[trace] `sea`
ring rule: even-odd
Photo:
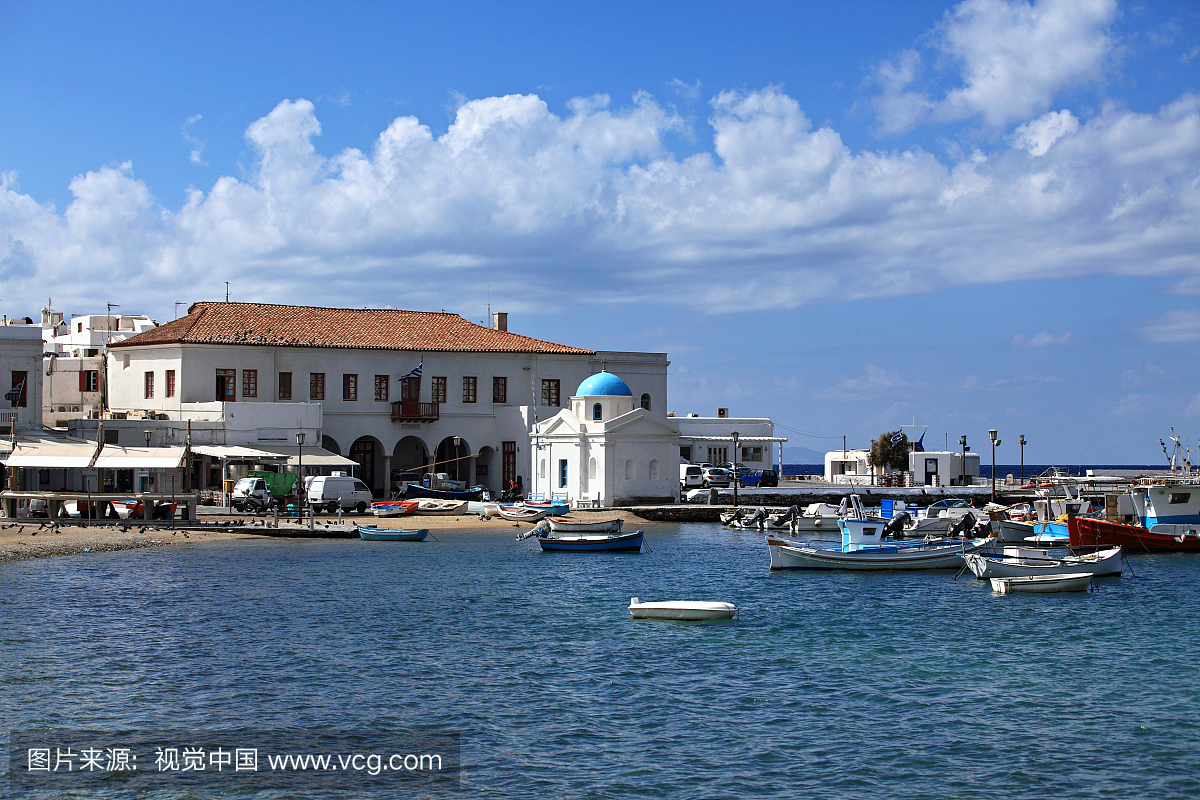
[[[1190,555],[1130,556],[1124,576],[1100,579],[1092,593],[999,596],[985,583],[947,572],[771,572],[762,535],[708,524],[645,524],[648,549],[637,553],[545,553],[508,530],[445,531],[422,543],[263,539],[0,563],[0,700],[11,759],[0,797],[194,798],[459,797],[502,798],[1195,798],[1200,794],[1200,696],[1194,681],[1200,658],[1200,560]],[[735,620],[692,623],[632,619],[626,609],[633,595],[643,600],[726,600],[743,610]],[[324,754],[347,759],[341,771],[279,756]],[[189,772],[167,756],[190,748],[207,767]],[[414,773],[404,759],[433,752],[447,760]],[[84,748],[112,769],[80,768]],[[62,747],[75,755],[73,772],[58,770]]]
[[[1029,478],[1043,474],[1052,469],[1057,469],[1060,473],[1075,476],[1085,476],[1090,469],[1095,475],[1133,473],[1160,473],[1169,470],[1169,465],[1073,464],[1060,464],[1056,465],[1044,464],[997,464],[995,470],[998,481],[1008,475]],[[823,475],[825,467],[821,464],[785,464],[783,466],[783,475]],[[990,480],[992,473],[992,464],[980,462],[980,477]]]

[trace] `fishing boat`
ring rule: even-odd
[[[387,529],[368,526],[356,526],[359,535],[362,540],[375,541],[423,541],[428,535],[429,531],[425,529],[410,530],[396,529]]]
[[[409,515],[413,513],[416,509],[418,501],[382,501],[371,504],[371,513],[377,517],[395,517]]]
[[[997,552],[981,551],[964,555],[967,567],[979,579],[1022,577],[1041,575],[1079,574],[1098,575],[1121,575],[1123,567],[1121,547],[1116,547],[1096,552],[1079,555],[1065,555],[1057,558],[1051,557],[1047,551],[1035,550],[1031,551],[1020,548],[1006,548]]]
[[[498,506],[496,512],[500,516],[504,519],[519,522],[535,522],[545,517],[547,512],[543,509],[536,509],[514,506]]]
[[[1078,517],[1068,520],[1069,543],[1073,547],[1104,547],[1121,546],[1126,552],[1143,553],[1200,552],[1200,524],[1158,523],[1150,529],[1139,526],[1127,525],[1104,520]]]
[[[620,534],[571,536],[553,536],[545,520],[537,526],[518,536],[518,540],[535,537],[543,551],[579,551],[640,552],[644,539],[644,531],[640,530],[633,533]]]
[[[1086,573],[1081,574],[1054,574],[1031,576],[1005,577],[995,577],[990,579],[992,590],[1002,594],[1021,592],[1026,593],[1043,593],[1080,592],[1088,590],[1092,583],[1093,575]]]
[[[484,487],[478,487],[462,491],[430,488],[416,483],[408,483],[405,488],[405,494],[407,498],[428,498],[463,501],[479,501],[483,499]]]
[[[864,570],[913,570],[961,568],[963,555],[984,548],[991,539],[968,540],[930,539],[899,541],[883,538],[883,520],[866,518],[857,495],[853,495],[853,517],[839,520],[842,537],[842,545],[831,547],[813,547],[769,536],[770,569]]]
[[[595,521],[583,521],[552,517],[546,520],[552,531],[558,533],[599,533],[603,532],[614,533],[620,532],[624,521],[619,518]]]
[[[733,618],[739,609],[734,604],[721,602],[688,601],[642,602],[636,597],[631,597],[629,612],[634,619],[688,620],[689,621]]]
[[[467,501],[450,501],[430,499],[422,499],[417,502],[417,506],[413,513],[417,515],[440,515],[444,516],[455,515],[461,515],[465,513],[468,505]]]

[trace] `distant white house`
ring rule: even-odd
[[[701,417],[690,415],[670,418],[679,431],[680,458],[689,462],[717,464],[734,461],[752,469],[777,467],[782,471],[782,446],[788,439],[774,436],[774,423],[768,418]],[[737,453],[734,452],[734,433],[738,434]]]
[[[914,485],[935,486],[952,486],[971,485],[980,475],[980,454],[972,452],[966,452],[965,466],[962,452],[948,451],[922,451],[909,453],[909,471],[913,473],[913,481]]]
[[[831,450],[825,454],[824,463],[824,478],[826,482],[862,485],[871,484],[873,472],[869,463],[870,449]]]

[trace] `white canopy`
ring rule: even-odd
[[[29,444],[18,442],[11,455],[3,460],[7,467],[38,468],[90,468],[97,452],[97,444],[92,442],[75,444],[41,442]]]
[[[282,461],[284,457],[276,453],[268,452],[263,449],[244,446],[216,445],[195,445],[191,448],[193,453],[227,460],[269,462]]]
[[[305,446],[302,453],[304,465],[315,467],[355,467],[359,466],[357,462],[317,446]],[[297,466],[301,463],[298,455],[300,448],[293,446],[289,447],[263,446],[262,449],[278,455],[287,457],[287,466]]]
[[[181,468],[186,450],[186,447],[124,447],[110,444],[104,446],[95,461],[94,466],[100,469],[176,469]]]

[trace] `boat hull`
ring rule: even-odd
[[[540,510],[528,509],[524,510],[508,509],[501,507],[497,513],[504,519],[517,522],[535,522],[542,519],[546,516],[545,510]]]
[[[479,501],[483,499],[483,488],[460,491],[434,489],[415,484],[408,484],[405,489],[405,496],[409,498],[427,498],[457,500]]]
[[[902,547],[858,550],[847,552],[835,549],[802,547],[768,537],[770,556],[770,569],[775,570],[907,570],[958,569],[962,567],[964,553],[971,553],[984,546],[982,542],[976,543]]]
[[[641,552],[644,536],[642,530],[635,533],[605,536],[559,537],[539,536],[537,540],[543,551],[614,552]]]
[[[1068,520],[1069,539],[1072,547],[1102,547],[1121,546],[1125,552],[1140,553],[1200,552],[1200,536],[1156,532],[1140,527],[1093,519],[1076,517]],[[1193,527],[1200,534],[1200,524]]]
[[[1120,575],[1123,569],[1121,548],[1117,547],[1105,551],[1077,556],[1070,556],[1059,559],[1045,558],[1027,558],[1009,559],[990,556],[985,552],[968,554],[965,558],[969,569],[980,579],[1026,577],[1053,575],[1082,574],[1097,576]]]
[[[419,503],[413,512],[416,515],[440,515],[445,516],[466,514],[467,503],[464,501],[452,504]]]
[[[360,539],[370,541],[423,541],[428,535],[428,529],[409,530],[385,529],[357,526]]]
[[[1069,574],[991,578],[992,590],[1002,594],[1017,593],[1051,593],[1087,591],[1094,576],[1086,573],[1077,575]]]
[[[631,616],[636,619],[656,619],[686,621],[695,621],[733,618],[739,609],[731,603],[718,602],[676,601],[639,603],[635,597],[628,608]]]
[[[595,521],[577,521],[550,517],[546,519],[552,531],[559,533],[615,533],[620,532],[624,520],[618,519]]]

